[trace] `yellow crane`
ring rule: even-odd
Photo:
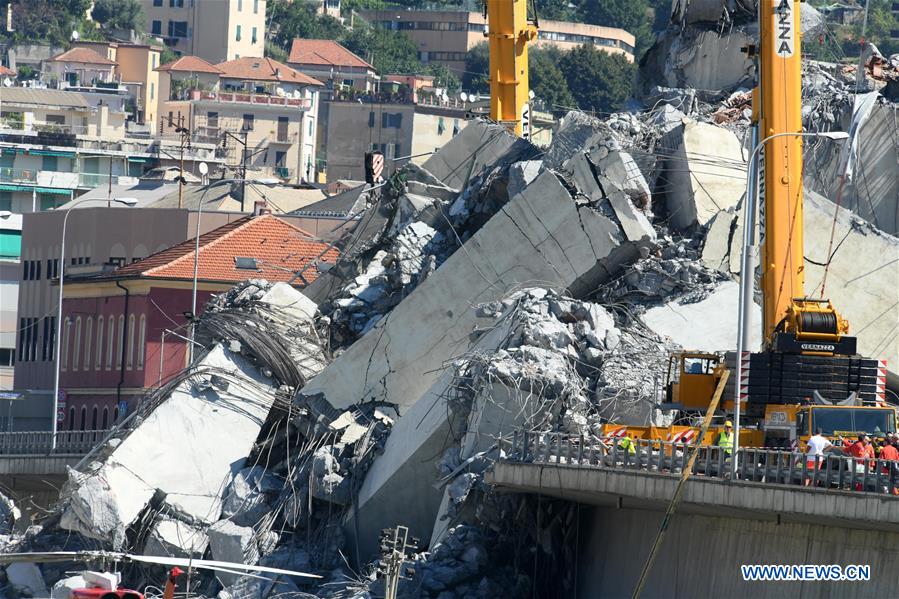
[[[759,0],[760,35],[759,56],[759,84],[753,94],[753,111],[764,152],[763,199],[760,212],[762,223],[761,285],[763,301],[763,335],[770,349],[807,354],[855,354],[855,338],[845,337],[849,326],[829,301],[808,299],[804,292],[803,177],[801,98],[801,75],[800,2],[795,0]]]
[[[528,43],[537,38],[536,16],[533,21],[528,18],[528,0],[486,0],[485,11],[488,25],[490,90],[491,94],[490,115],[492,120],[505,124],[519,136],[529,138],[530,120],[528,68]]]

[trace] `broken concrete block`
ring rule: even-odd
[[[511,165],[509,172],[509,180],[507,186],[508,198],[513,198],[522,192],[539,174],[543,168],[543,162],[539,160],[531,160],[527,161],[517,162]]]
[[[736,223],[731,237],[728,260],[728,269],[731,274],[740,275],[742,264],[743,240],[744,233],[743,220],[738,215],[735,219]]]
[[[193,527],[183,522],[165,517],[161,517],[156,523],[148,535],[143,550],[143,555],[182,557],[202,557],[208,545],[208,536],[199,528]]]
[[[650,241],[656,238],[655,230],[644,213],[636,208],[631,197],[623,191],[614,190],[607,195],[608,199],[628,240],[633,242]]]
[[[686,303],[676,300],[661,306],[647,310],[642,319],[647,326],[659,335],[668,338],[688,350],[709,351],[719,351],[732,349],[737,346],[737,331],[739,299],[739,283],[728,281],[719,285],[716,290],[701,301],[693,303]],[[761,346],[760,324],[761,320],[761,308],[755,303],[750,316],[753,334],[749,342],[754,351]]]
[[[630,199],[636,208],[648,216],[652,215],[651,199],[652,193],[646,180],[638,164],[629,153],[621,151],[613,151],[601,158],[595,157],[592,153],[590,157],[601,174],[615,183]],[[653,229],[652,238],[656,237]]]
[[[702,254],[702,260],[711,268],[728,272],[730,268],[729,254],[731,246],[731,235],[733,224],[736,219],[735,213],[722,211],[715,215],[709,223]]]
[[[76,575],[70,577],[64,578],[56,582],[53,586],[50,592],[50,599],[71,599],[73,590],[88,588],[88,583],[82,575]]]
[[[578,111],[570,111],[560,121],[559,129],[555,133],[551,144],[543,156],[543,162],[546,168],[558,169],[567,161],[578,153],[588,152],[601,142],[615,136],[609,126],[599,119]]]
[[[21,512],[16,506],[13,500],[0,493],[0,535],[4,535],[11,534],[15,529],[16,522],[21,516]]]
[[[666,161],[663,174],[667,184],[665,193],[667,209],[671,225],[678,230],[684,231],[697,224],[706,225],[718,212],[734,208],[745,192],[745,165],[743,149],[737,136],[727,129],[706,123],[690,122],[672,133],[671,149],[672,157]]]
[[[272,474],[267,473],[263,467],[253,466],[239,471],[234,477],[225,493],[222,508],[222,518],[228,519],[241,526],[252,526],[270,509],[267,503],[266,492],[273,492],[281,490],[281,486]]]
[[[221,520],[209,527],[207,531],[211,552],[214,560],[246,564],[255,564],[258,560],[258,550],[254,536],[253,528],[239,526],[228,520]],[[241,576],[237,574],[223,573],[216,573],[225,585],[232,584]]]
[[[218,344],[195,366],[199,371],[209,368],[226,373],[229,384],[226,390],[210,387],[200,391],[189,378],[127,435],[104,463],[76,486],[75,497],[66,508],[60,526],[92,537],[118,544],[124,538],[124,529],[133,522],[157,493],[164,493],[166,502],[189,516],[201,521],[215,519],[221,511],[221,492],[234,469],[242,467],[278,390],[247,359],[229,352]]]
[[[44,581],[40,570],[37,565],[33,563],[20,562],[10,564],[6,566],[5,571],[8,584],[21,593],[27,593],[36,598],[45,597],[49,597],[49,592]]]

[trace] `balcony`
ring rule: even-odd
[[[0,171],[0,183],[15,184],[21,184],[43,188],[67,189],[84,188],[91,188],[108,185],[111,177],[113,185],[134,185],[139,182],[137,178],[128,176],[101,174],[21,169],[2,167]]]
[[[258,94],[242,92],[230,92],[191,90],[189,95],[189,99],[195,101],[204,101],[230,103],[237,103],[267,106],[281,106],[295,108],[302,110],[307,110],[311,109],[311,99],[305,98],[292,98],[263,94]]]
[[[31,133],[35,133],[40,136],[55,137],[62,136],[85,135],[89,133],[89,126],[61,123],[42,122],[32,121],[27,123],[20,119],[2,119],[0,122],[0,130],[11,132]]]
[[[7,183],[15,183],[36,184],[38,171],[25,169],[17,169],[9,167],[0,167],[0,182]]]
[[[274,168],[275,175],[283,180],[289,180],[293,178],[294,174],[294,169],[286,167],[279,166]]]

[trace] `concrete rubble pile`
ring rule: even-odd
[[[747,92],[753,76],[738,48],[753,37],[753,1],[680,0],[674,3],[671,25],[641,65],[649,109],[598,119],[575,111],[565,116],[545,153],[496,124],[474,121],[422,165],[407,165],[361,196],[357,225],[338,242],[341,259],[301,293],[285,285],[251,280],[211,300],[198,324],[196,340],[206,348],[190,368],[154,393],[127,422],[71,472],[59,506],[40,526],[7,541],[15,550],[101,548],[252,563],[321,574],[319,583],[224,573],[194,576],[191,592],[220,599],[255,599],[265,597],[372,597],[384,592],[375,570],[380,530],[402,524],[423,541],[414,576],[400,584],[401,597],[521,597],[572,589],[577,515],[571,504],[497,493],[483,477],[518,430],[596,436],[603,422],[666,426],[674,415],[657,410],[670,354],[680,348],[720,351],[734,348],[749,121]],[[870,214],[836,208],[829,198],[806,193],[807,285],[819,289],[829,261],[828,293],[851,320],[863,353],[877,356],[895,350],[895,286],[899,240],[877,227],[890,203]],[[888,104],[875,93],[852,117],[845,79],[818,65],[804,74],[826,88],[827,102],[810,101],[807,118],[816,123],[831,110],[834,130],[857,122],[856,160],[872,160],[867,134]],[[5,572],[20,590],[61,580],[65,567],[47,565]],[[806,181],[832,174],[833,151],[822,144],[819,157],[806,165]],[[838,246],[829,258],[822,243],[834,229]],[[152,582],[147,572],[131,573],[130,583]],[[859,274],[858,253],[869,257],[870,268]],[[7,530],[0,501],[0,551]]]

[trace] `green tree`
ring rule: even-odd
[[[405,32],[389,31],[368,26],[357,26],[350,34],[341,41],[344,46],[372,64],[378,72],[383,74],[394,73],[406,74],[423,72],[424,68],[418,59],[417,45]]]
[[[572,95],[581,109],[602,112],[611,112],[621,109],[624,103],[631,95],[635,66],[620,55],[612,55],[585,44],[573,49],[564,55],[560,62],[559,67],[567,82]]]
[[[425,69],[426,73],[435,77],[435,86],[446,88],[449,94],[457,92],[461,89],[461,82],[458,76],[446,66],[434,63],[427,65]]]
[[[92,18],[106,28],[111,29],[138,30],[142,28],[145,20],[142,8],[138,0],[96,0],[91,14]]]
[[[487,42],[481,42],[467,52],[465,70],[462,81],[464,91],[471,91],[479,93],[489,93],[489,47]]]
[[[173,62],[179,58],[178,54],[173,50],[167,46],[165,46],[162,51],[160,55],[160,65],[164,65]]]
[[[337,39],[344,34],[344,28],[339,21],[330,16],[317,14],[316,9],[316,4],[302,1],[292,2],[271,0],[266,6],[267,16],[267,22],[271,23],[270,39],[287,52],[294,38],[315,39]]]
[[[636,56],[639,57],[654,41],[650,6],[648,0],[602,0],[600,1],[587,1],[580,4],[579,15],[586,23],[624,29],[634,35],[636,39]]]
[[[538,18],[567,21],[575,19],[575,11],[572,9],[568,0],[535,0]]]
[[[562,113],[576,104],[571,92],[566,79],[559,67],[565,53],[553,46],[546,46],[529,50],[529,77],[530,87],[534,92],[536,98],[544,102],[548,110],[555,113]]]
[[[82,34],[89,30],[83,23],[86,12],[90,6],[90,0],[16,0],[11,4],[13,29],[11,37],[13,42],[42,42],[57,46],[64,46],[70,41],[72,31],[78,30]]]

